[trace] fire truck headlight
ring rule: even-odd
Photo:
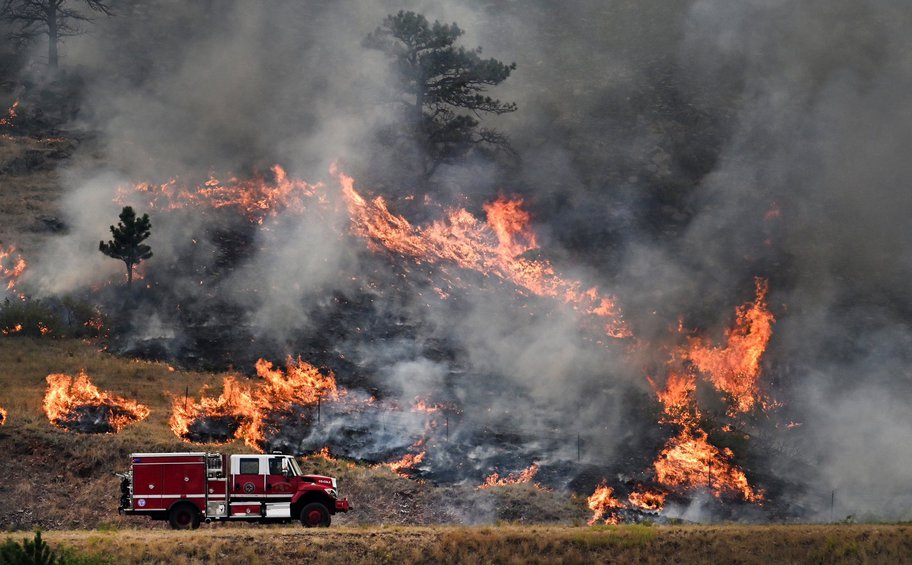
[[[337,493],[335,489],[333,488],[327,488],[329,489],[324,489],[326,493],[335,498],[337,497]]]

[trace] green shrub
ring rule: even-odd
[[[57,555],[42,538],[40,530],[35,532],[35,536],[33,540],[25,539],[18,543],[10,539],[0,546],[0,565],[106,565],[114,562],[101,556],[83,554],[71,549],[64,549]]]

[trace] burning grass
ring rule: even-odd
[[[266,429],[272,414],[290,411],[295,406],[307,406],[316,405],[324,399],[332,401],[346,395],[345,391],[337,389],[333,372],[324,374],[318,369],[300,359],[295,360],[288,356],[285,371],[273,367],[272,363],[262,359],[258,360],[255,366],[258,377],[262,380],[254,384],[241,383],[237,376],[224,377],[222,393],[217,397],[202,396],[199,401],[183,396],[175,396],[172,403],[170,425],[172,430],[178,437],[195,442],[224,442],[239,438],[249,447],[261,451],[266,441]]]
[[[44,410],[50,422],[57,426],[67,430],[88,433],[118,433],[123,427],[144,419],[149,415],[149,408],[135,401],[123,398],[100,390],[90,382],[89,377],[81,371],[76,378],[63,374],[51,374],[46,377],[48,386],[44,401]]]

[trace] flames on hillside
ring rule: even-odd
[[[594,521],[617,523],[626,511],[661,512],[667,499],[705,490],[720,499],[759,503],[764,499],[763,491],[751,484],[731,449],[714,445],[713,434],[698,403],[698,387],[707,385],[721,397],[731,421],[773,406],[760,389],[761,362],[772,334],[773,316],[766,303],[767,281],[757,278],[754,300],[736,308],[734,321],[718,342],[696,331],[677,329],[663,369],[648,378],[661,409],[660,423],[672,432],[647,472],[650,478],[622,489],[603,482],[588,499]],[[535,253],[540,245],[522,199],[501,197],[482,206],[484,217],[477,217],[464,208],[447,209],[440,219],[417,225],[392,211],[384,197],[365,197],[356,190],[353,178],[333,168],[351,232],[375,252],[406,257],[418,263],[431,264],[448,273],[455,269],[470,270],[506,283],[520,294],[556,299],[578,313],[587,327],[594,322],[606,336],[636,342],[615,296],[599,288],[562,275],[551,262]],[[196,442],[224,442],[239,439],[252,448],[264,450],[278,414],[288,414],[305,423],[318,416],[320,402],[341,403],[352,401],[331,372],[325,374],[304,361],[289,357],[284,371],[261,359],[256,364],[257,382],[234,376],[225,377],[219,395],[176,396],[172,405],[171,428],[180,438]],[[137,205],[154,211],[193,208],[234,209],[255,225],[281,213],[299,213],[311,206],[328,207],[333,199],[322,182],[313,184],[291,177],[277,164],[266,174],[247,179],[232,177],[222,181],[213,175],[197,186],[175,178],[161,184],[140,183],[118,189],[116,203]],[[405,475],[427,462],[433,445],[430,433],[441,421],[434,407],[418,402],[410,411],[426,413],[425,429],[400,458],[384,465]],[[502,477],[495,471],[479,487],[532,482],[539,469],[537,464]],[[449,296],[446,290],[436,289],[443,301]]]
[[[307,203],[317,197],[318,202],[323,188],[321,184],[310,184],[300,179],[290,178],[281,166],[275,164],[268,174],[259,174],[246,180],[233,176],[224,181],[211,174],[207,180],[196,186],[187,183],[175,177],[161,184],[144,182],[118,187],[114,201],[119,204],[135,203],[151,210],[173,210],[187,208],[235,208],[251,221],[261,224],[265,218],[287,210],[293,212],[302,212]]]
[[[187,397],[175,397],[172,402],[170,425],[173,432],[178,436],[189,441],[218,443],[239,439],[252,448],[262,450],[265,443],[270,414],[290,410],[294,407],[313,407],[324,401],[334,401],[346,396],[346,390],[337,388],[334,375],[329,371],[325,374],[305,361],[288,357],[285,370],[274,368],[272,363],[262,359],[256,361],[255,370],[260,380],[253,384],[242,383],[236,376],[225,376],[221,395],[215,397],[202,395],[199,400]]]
[[[422,227],[413,226],[404,216],[393,214],[382,197],[367,200],[355,190],[353,178],[343,173],[337,173],[347,205],[354,233],[364,238],[372,248],[409,256],[428,263],[450,264],[479,272],[487,276],[493,275],[535,295],[562,300],[580,312],[601,319],[605,331],[610,337],[621,338],[632,336],[613,297],[604,295],[595,287],[586,289],[581,282],[562,277],[548,260],[527,258],[524,254],[538,248],[535,235],[530,225],[530,216],[523,208],[522,201],[501,197],[483,207],[487,217],[485,221],[480,220],[463,208],[448,210],[446,218]]]
[[[17,283],[27,267],[27,262],[17,251],[15,246],[11,245],[5,249],[0,247],[0,286],[10,292],[14,292]]]
[[[619,508],[632,508],[649,511],[661,511],[669,493],[684,494],[703,489],[718,498],[730,497],[754,503],[764,500],[763,492],[751,486],[744,471],[733,462],[734,454],[730,449],[715,447],[702,427],[703,415],[697,403],[696,394],[698,379],[706,380],[729,403],[728,416],[734,418],[756,407],[763,409],[769,406],[758,386],[761,369],[761,360],[771,337],[774,318],[765,302],[769,286],[765,280],[757,279],[755,300],[737,307],[733,326],[724,333],[724,345],[714,345],[706,338],[686,335],[684,344],[673,349],[669,357],[665,385],[661,389],[650,379],[657,398],[663,409],[660,422],[677,428],[677,433],[667,441],[653,463],[654,487],[640,486],[631,493],[626,504],[619,502],[601,487],[589,499],[594,521],[604,520],[617,524]]]
[[[83,371],[75,377],[64,374],[50,374],[46,378],[48,385],[43,404],[44,411],[51,423],[58,427],[71,431],[87,433],[117,433],[126,426],[144,419],[149,415],[149,409],[140,403],[99,390]]]
[[[5,116],[0,117],[0,127],[14,127],[13,123],[18,114],[17,111],[21,101],[17,100],[7,109]]]
[[[500,476],[497,471],[485,478],[484,482],[477,488],[481,489],[485,489],[493,487],[520,484],[532,483],[532,482],[539,470],[539,464],[532,464],[527,468],[518,472],[510,473],[505,476]]]
[[[5,425],[8,416],[7,412],[4,408],[0,407],[0,426],[1,426]]]

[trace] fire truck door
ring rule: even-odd
[[[240,457],[237,473],[233,475],[232,488],[233,497],[261,496],[266,494],[265,486],[266,468],[260,469],[261,460],[265,463],[265,459],[258,457]]]
[[[205,466],[198,463],[193,464],[177,465],[172,473],[175,484],[174,492],[186,497],[192,497],[205,494]]]
[[[286,476],[288,469],[286,457],[270,457],[268,461],[268,474],[266,477],[266,493],[270,499],[274,498],[280,500],[284,498],[290,499],[294,491],[292,486]]]

